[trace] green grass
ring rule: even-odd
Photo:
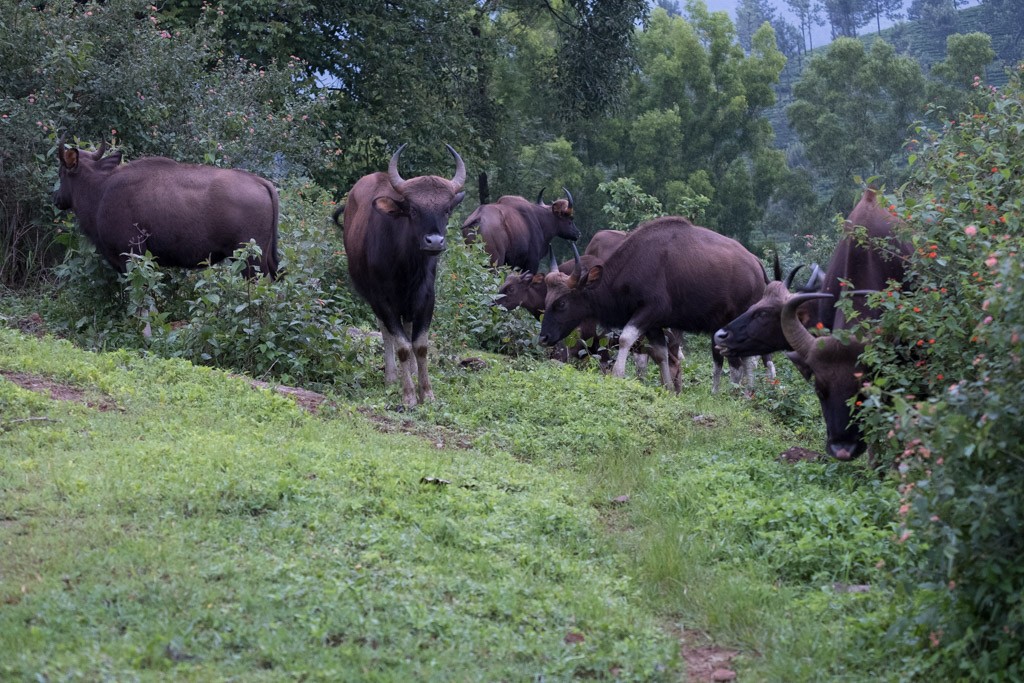
[[[688,386],[679,397],[633,379],[620,380],[551,363],[489,359],[482,372],[442,363],[434,375],[438,402],[411,412],[394,411],[395,394],[377,389],[360,405],[339,401],[320,416],[307,415],[290,400],[214,370],[122,352],[92,355],[52,339],[38,340],[0,329],[0,371],[31,373],[82,389],[86,401],[58,401],[0,379],[0,647],[0,678],[7,680],[566,680],[570,679],[681,680],[677,627],[704,629],[719,643],[744,650],[736,665],[748,680],[878,680],[878,671],[851,652],[861,633],[851,626],[887,597],[876,564],[895,561],[888,533],[893,491],[859,466],[820,464],[781,465],[774,458],[791,444],[817,448],[821,430],[799,437],[776,416],[732,391],[710,396],[708,353],[693,349],[687,361]],[[834,582],[874,585],[868,597],[833,591]]]

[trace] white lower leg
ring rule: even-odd
[[[613,375],[619,377],[624,377],[626,363],[629,357],[631,348],[642,333],[639,329],[631,325],[627,325],[622,331],[619,337],[619,347],[613,370]]]

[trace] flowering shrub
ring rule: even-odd
[[[871,344],[863,358],[880,376],[869,388],[861,411],[875,445],[890,452],[900,478],[899,532],[895,541],[908,547],[912,559],[899,574],[915,597],[914,607],[898,624],[916,670],[931,680],[1017,680],[1024,676],[1024,470],[1022,466],[1024,373],[1024,267],[1020,261],[1024,241],[1024,92],[1019,71],[1003,90],[979,92],[983,105],[947,122],[941,132],[925,133],[920,155],[911,158],[914,172],[904,200],[890,207],[906,222],[906,233],[916,249],[909,264],[910,286],[876,294],[884,315],[873,330],[877,338],[900,342]]]

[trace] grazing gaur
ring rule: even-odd
[[[769,285],[763,299],[741,316],[722,328],[715,336],[715,345],[729,356],[780,350],[791,350],[788,355],[808,379],[812,375],[820,398],[828,432],[827,451],[839,460],[849,460],[862,453],[866,447],[855,423],[851,422],[847,402],[859,391],[860,383],[835,380],[841,376],[851,379],[858,373],[856,359],[863,347],[856,342],[844,346],[833,339],[820,343],[827,351],[811,354],[804,335],[798,335],[794,326],[842,329],[846,324],[842,316],[837,317],[836,301],[843,290],[881,290],[890,281],[902,283],[911,247],[896,236],[894,230],[899,220],[878,205],[875,189],[867,189],[844,223],[844,235],[838,244],[824,276],[821,293],[792,294],[783,286]],[[874,317],[864,296],[857,296],[853,304],[861,319]],[[794,339],[798,339],[800,348],[794,347]],[[844,288],[841,281],[850,282]]]
[[[504,307],[508,310],[513,310],[518,307],[522,307],[539,320],[543,311],[547,288],[545,282],[546,273],[526,271],[510,273],[499,289],[499,296],[495,303]],[[604,260],[627,238],[628,233],[617,230],[600,230],[593,234],[583,254]],[[549,270],[557,269],[566,274],[571,274],[575,260],[568,260],[560,264],[556,264],[552,254]]]
[[[905,257],[909,252],[909,247],[894,236],[893,229],[898,220],[877,204],[875,190],[868,189],[844,223],[844,233],[821,280],[821,290],[833,297],[804,301],[796,313],[806,327],[815,327],[820,322],[824,327],[831,328],[835,317],[835,301],[842,290],[840,280],[849,280],[852,289],[881,289],[888,280],[903,281]],[[779,281],[768,285],[762,299],[749,309],[716,332],[714,342],[725,356],[742,356],[793,350],[782,331],[781,310],[790,296],[789,287]],[[858,226],[864,229],[866,240],[861,240],[856,236]]]
[[[398,170],[399,158],[406,145],[402,144],[392,157],[387,172],[372,173],[359,179],[349,193],[344,212],[344,241],[350,276],[357,292],[367,300],[378,318],[384,345],[385,382],[397,382],[400,363],[403,401],[407,408],[434,398],[427,371],[428,335],[435,304],[435,285],[438,257],[446,247],[445,234],[450,213],[463,199],[466,170],[463,160],[451,146],[445,145],[457,164],[455,174],[451,180],[436,176],[425,176],[403,179]],[[414,384],[414,373],[419,381]]]
[[[583,320],[594,318],[605,328],[622,330],[619,339],[620,349],[629,349],[642,334],[647,335],[651,357],[659,364],[663,385],[677,389],[669,371],[665,329],[696,333],[711,333],[759,299],[768,279],[760,261],[736,241],[678,217],[663,217],[641,224],[604,260],[585,255],[578,260],[571,275],[555,272],[546,275],[547,294],[540,338],[541,344],[550,345],[563,338]],[[712,349],[715,366],[713,390],[717,390],[723,362],[718,350]],[[624,377],[627,354],[618,354],[612,373]]]
[[[791,353],[798,368],[812,382],[821,407],[826,426],[827,440],[827,452],[834,458],[844,461],[855,458],[867,449],[858,424],[853,418],[849,402],[861,389],[864,368],[858,360],[866,345],[856,338],[843,340],[831,335],[814,336],[800,321],[796,313],[798,307],[808,302],[834,302],[831,293],[795,293],[784,304],[781,317],[781,325],[788,342],[793,349]],[[834,318],[833,330],[846,329],[844,317],[839,311]],[[856,303],[872,292],[856,290],[850,293]]]
[[[510,311],[521,306],[539,321],[543,313],[547,287],[545,283],[546,273],[512,272],[499,289],[499,296],[494,303]],[[586,355],[597,356],[603,365],[610,360],[609,349],[618,343],[618,335],[604,335],[599,332],[597,320],[585,320],[578,326],[579,338],[573,349],[566,349],[560,342],[554,346],[556,357],[561,360]],[[617,230],[602,230],[593,234],[583,254],[603,259],[612,253],[625,239],[628,233]],[[670,369],[674,379],[679,377],[679,363],[681,359],[682,334],[671,333],[669,337],[670,355]],[[552,272],[556,269],[567,275],[571,274],[576,261],[568,260],[556,265],[552,254],[549,268]],[[646,370],[646,356],[641,352],[635,355],[638,374]]]
[[[554,238],[559,237],[572,241],[579,239],[580,233],[573,220],[573,202],[571,194],[566,190],[566,198],[557,200],[551,205],[544,204],[540,195],[536,204],[520,196],[503,196],[493,203],[480,206],[467,217],[462,226],[462,234],[467,243],[473,241],[478,233],[494,267],[506,265],[514,269],[536,273]]]
[[[123,165],[120,151],[104,156],[105,144],[93,153],[64,145],[63,137],[58,145],[60,187],[53,194],[53,202],[60,210],[71,210],[76,214],[80,228],[102,256],[119,272],[125,272],[130,255],[150,252],[161,266],[194,268],[230,257],[236,249],[253,239],[262,252],[258,265],[263,274],[275,278],[278,269],[277,240],[279,207],[277,190],[271,182],[246,171],[180,163],[164,157],[144,157]],[[257,263],[248,263],[246,277],[256,276]]]

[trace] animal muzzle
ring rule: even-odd
[[[71,209],[71,203],[63,198],[59,190],[52,193],[52,200],[57,209],[63,211]]]
[[[843,443],[837,442],[831,442],[827,444],[827,450],[830,456],[841,461],[850,461],[862,454],[866,449],[866,445],[862,442],[847,442]]]
[[[723,328],[716,331],[713,337],[713,343],[716,349],[724,356],[728,357],[732,355],[731,348],[727,345],[730,340],[730,332]]]
[[[446,248],[446,243],[445,236],[441,234],[428,234],[424,236],[420,246],[421,251],[432,253],[438,253],[443,252]]]

